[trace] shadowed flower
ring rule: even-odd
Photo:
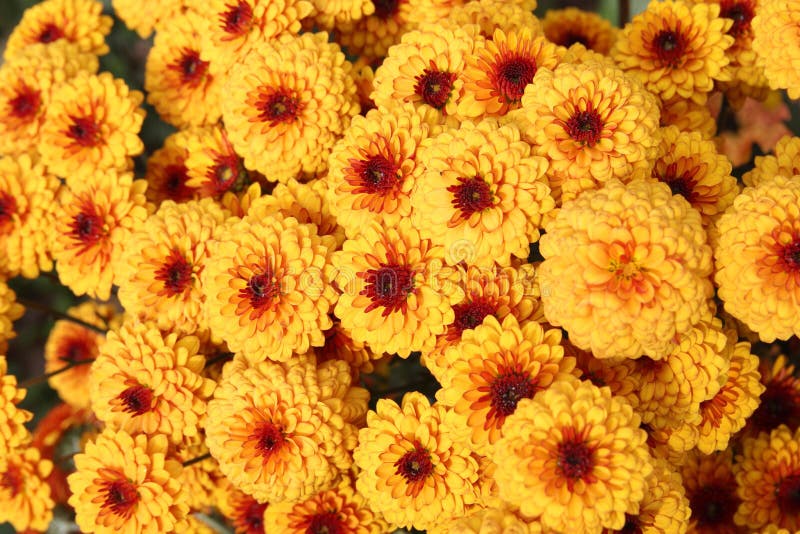
[[[608,55],[617,37],[617,31],[610,22],[598,14],[573,7],[562,9],[548,9],[541,22],[544,35],[552,43],[568,48],[577,43],[582,45],[587,49],[603,55]]]
[[[177,143],[185,149],[186,157],[184,161],[187,171],[188,179],[185,185],[195,190],[200,196],[218,198],[230,191],[237,193],[246,189],[250,182],[250,178],[242,163],[242,159],[238,155],[230,141],[227,131],[220,124],[207,127],[187,129],[184,135],[176,139]]]
[[[373,0],[374,12],[355,21],[339,24],[336,29],[337,40],[347,49],[348,53],[362,57],[369,61],[380,60],[386,56],[390,47],[399,42],[402,35],[413,27],[408,21],[411,11],[420,7],[412,5],[414,0]]]
[[[800,426],[800,379],[797,375],[795,366],[789,362],[786,356],[780,354],[769,366],[769,360],[762,360],[760,369],[761,381],[765,387],[765,391],[761,394],[759,406],[747,421],[747,427],[745,431],[750,435],[756,435],[760,432],[768,432],[783,424],[793,431]]]
[[[264,519],[264,513],[269,503],[260,503],[253,497],[235,488],[227,478],[223,477],[217,491],[216,502],[221,514],[230,520],[236,534],[265,534]]]
[[[685,491],[691,510],[689,532],[697,534],[744,534],[747,530],[734,523],[734,515],[741,501],[736,493],[736,482],[733,473],[733,455],[729,449],[707,455],[695,451],[686,455],[681,471]]]

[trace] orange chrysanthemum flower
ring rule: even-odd
[[[577,380],[572,373],[576,361],[569,357],[565,358],[561,340],[561,331],[557,329],[544,330],[536,321],[529,321],[520,326],[513,315],[507,315],[501,323],[493,316],[489,316],[473,330],[465,332],[460,343],[446,351],[448,367],[437,379],[444,385],[437,393],[437,400],[448,406],[458,415],[457,424],[470,430],[469,437],[473,450],[484,454],[499,439],[508,417],[514,413],[522,399],[529,399],[558,381]]]
[[[800,334],[800,238],[800,212],[797,208],[800,197],[800,177],[789,178],[778,175],[760,182],[756,187],[745,188],[732,205],[718,220],[716,229],[719,236],[715,245],[716,279],[719,297],[724,301],[725,310],[745,324],[767,342]]]
[[[32,419],[32,414],[26,410],[21,409],[16,406],[25,398],[26,390],[18,388],[16,377],[7,373],[7,362],[5,356],[0,355],[0,458],[7,456],[13,450],[21,447],[30,440],[30,432],[25,428],[24,424]]]
[[[8,286],[3,278],[0,278],[0,355],[6,354],[8,346],[7,341],[17,336],[13,328],[13,322],[20,318],[24,314],[24,310],[23,306],[16,302],[16,294]]]
[[[576,370],[582,380],[591,382],[598,387],[608,387],[614,396],[625,398],[634,406],[637,402],[636,392],[641,386],[637,369],[637,360],[622,358],[599,359],[594,357],[591,352],[577,348],[567,339],[562,339],[565,356],[575,357],[576,363]]]
[[[762,182],[777,175],[790,176],[800,175],[800,137],[790,136],[788,135],[781,138],[775,146],[771,155],[761,156],[755,156],[755,167],[743,175],[743,181],[748,186],[757,186]]]
[[[186,186],[192,188],[201,196],[218,198],[228,191],[239,192],[245,189],[250,182],[250,178],[234,148],[229,139],[227,131],[220,125],[186,130],[184,135],[176,139],[177,143],[185,149],[186,157],[184,161],[188,175]]]
[[[790,99],[800,99],[800,68],[798,68],[800,43],[800,36],[795,29],[800,22],[800,0],[759,0],[752,26],[753,36],[752,47],[758,56],[757,61],[759,66],[763,67],[767,80],[773,89],[786,89]]]
[[[204,314],[205,295],[201,280],[209,255],[207,245],[218,233],[217,229],[226,218],[225,212],[211,198],[179,204],[168,200],[136,230],[131,235],[118,265],[117,275],[120,301],[127,311],[143,320],[155,321],[164,330],[189,334],[208,328]]]
[[[389,1],[373,0],[374,10],[372,14],[351,22],[337,25],[336,32],[337,41],[351,54],[366,58],[369,62],[383,59],[392,45],[399,43],[403,34],[413,27],[408,21],[412,11],[420,6],[413,5],[414,0],[395,0]]]
[[[733,464],[733,456],[729,449],[707,455],[695,452],[685,455],[685,463],[680,467],[686,495],[691,509],[689,532],[700,534],[744,534],[745,529],[734,524],[734,514],[741,501],[736,494],[736,483],[732,468]]]
[[[54,217],[57,222],[53,237],[52,254],[57,263],[57,270],[60,281],[78,295],[86,295],[107,301],[116,277],[116,266],[133,230],[147,218],[149,207],[145,200],[146,180],[136,180],[128,173],[104,172],[93,176],[90,180],[83,181],[75,179],[60,191]]]
[[[74,456],[76,471],[67,478],[72,493],[68,503],[75,508],[76,516],[75,520],[81,530],[88,533],[135,532],[185,532],[185,519],[188,513],[187,497],[178,479],[183,468],[180,463],[168,454],[168,441],[164,435],[148,436],[144,434],[132,436],[124,432],[107,429],[93,441],[86,444],[85,451]]]
[[[328,42],[328,35],[323,32],[281,37],[277,41],[262,43],[233,68],[224,91],[227,96],[223,101],[223,116],[232,144],[243,158],[247,168],[259,171],[271,181],[286,181],[299,173],[314,174],[325,170],[330,149],[348,126],[352,117],[360,111],[355,83],[351,74],[352,68],[337,44]]]
[[[522,99],[522,108],[511,115],[518,123],[525,139],[534,146],[534,153],[546,157],[550,164],[547,174],[552,189],[563,190],[562,201],[573,198],[584,190],[593,188],[615,177],[626,181],[639,172],[648,170],[657,141],[654,134],[658,126],[658,109],[655,99],[636,80],[625,75],[619,69],[598,63],[582,64],[561,64],[553,71],[543,70],[526,89]]]
[[[121,19],[127,27],[134,31],[143,39],[148,39],[156,28],[160,29],[164,26],[168,26],[174,19],[182,14],[190,5],[202,5],[189,0],[111,0],[115,15]]]
[[[431,534],[484,534],[488,533],[509,534],[540,534],[541,526],[537,520],[529,520],[520,516],[519,512],[506,505],[500,507],[489,507],[479,508],[464,517],[455,519],[445,523],[441,523],[427,532]]]
[[[599,191],[587,192],[563,207],[540,241],[540,251],[545,259],[538,272],[545,315],[551,324],[564,327],[577,347],[591,350],[596,358],[637,357],[645,354],[654,359],[661,359],[671,352],[675,336],[685,334],[707,311],[706,300],[714,294],[711,282],[711,249],[707,244],[699,213],[680,196],[673,196],[666,184],[637,180],[626,186],[615,179]]]
[[[521,28],[507,33],[500,29],[495,30],[490,39],[477,42],[474,53],[468,57],[463,77],[464,81],[464,93],[458,105],[458,114],[463,117],[483,117],[495,115],[505,115],[508,111],[519,108],[525,89],[534,79],[540,68],[553,70],[560,61],[562,54],[556,46],[530,28]]]
[[[677,97],[673,99],[661,102],[660,108],[661,112],[660,119],[660,125],[663,127],[674,125],[682,132],[699,132],[705,140],[713,137],[717,131],[717,124],[708,107],[703,104],[698,104],[692,101]]]
[[[54,502],[51,496],[51,489],[46,480],[53,468],[52,461],[41,458],[39,450],[33,446],[0,455],[0,522],[9,521],[17,532],[32,530],[41,532],[47,530],[53,515]]]
[[[770,364],[762,360],[760,369],[761,381],[765,388],[761,395],[759,405],[747,421],[746,432],[750,435],[755,435],[761,432],[769,432],[783,424],[793,431],[800,426],[800,379],[797,375],[795,366],[789,362],[786,356],[780,355]]]
[[[352,466],[351,452],[356,444],[357,427],[353,424],[363,418],[367,408],[367,390],[351,386],[349,368],[344,362],[327,361],[318,365],[312,355],[295,357],[288,363],[278,363],[267,360],[251,366],[243,359],[235,359],[226,365],[213,399],[209,402],[206,443],[225,476],[238,488],[255,497],[258,502],[297,502],[332,488],[342,473]]]
[[[104,37],[110,32],[113,22],[110,16],[102,15],[103,3],[95,0],[46,0],[27,9],[9,37],[5,48],[4,57],[7,61],[20,50],[35,43],[42,43],[46,44],[63,40],[72,44],[78,52],[87,52],[97,55],[105,55],[109,50]]]
[[[424,140],[441,132],[435,110],[428,108],[416,108],[408,103],[386,112],[371,110],[366,117],[357,116],[332,149],[326,181],[328,185],[328,201],[333,214],[349,236],[354,238],[369,221],[375,221],[385,226],[394,226],[402,219],[410,216],[412,210],[411,193],[424,170],[424,166],[418,162],[418,148]]]
[[[123,80],[114,78],[111,74],[106,72],[96,75],[83,72],[59,86],[53,93],[41,131],[39,146],[42,162],[48,166],[49,171],[69,180],[81,180],[99,171],[116,169],[122,171],[132,168],[132,157],[142,153],[143,144],[138,134],[146,113],[139,106],[144,98],[140,92],[130,90]]]
[[[427,398],[417,392],[405,393],[400,406],[388,399],[379,399],[375,410],[367,414],[367,425],[358,432],[358,445],[353,456],[359,470],[356,485],[372,510],[381,515],[391,524],[407,528],[426,529],[450,518],[464,516],[465,506],[475,501],[475,486],[478,478],[477,463],[464,446],[455,440],[456,424],[453,420],[453,414],[439,404],[431,406]]]
[[[337,300],[337,294],[330,281],[330,266],[334,237],[317,235],[315,225],[298,223],[296,219],[275,216],[260,220],[249,217],[226,227],[215,242],[210,245],[211,256],[214,260],[206,265],[201,282],[206,298],[206,311],[211,332],[225,339],[230,349],[254,363],[268,358],[278,361],[287,361],[295,352],[304,353],[311,347],[324,345],[323,331],[333,326],[328,312]]]
[[[518,507],[525,517],[539,517],[544,527],[562,531],[568,528],[580,531],[594,532],[604,528],[620,529],[625,525],[625,513],[637,514],[647,487],[647,480],[653,470],[644,431],[639,429],[639,418],[628,404],[612,396],[609,388],[598,388],[591,383],[568,380],[559,380],[531,399],[520,401],[516,411],[506,421],[503,434],[491,454],[497,466],[495,476],[501,498]]]
[[[314,7],[310,17],[305,23],[309,24],[313,23],[316,27],[328,30],[332,30],[337,26],[359,20],[366,16],[372,15],[377,8],[372,0],[311,0]]]
[[[543,32],[546,38],[553,43],[568,48],[577,43],[581,44],[587,49],[603,55],[608,55],[617,37],[617,31],[610,22],[598,14],[571,7],[564,9],[549,9],[541,22]]]
[[[4,250],[0,257],[0,272],[5,278],[20,275],[30,278],[37,278],[41,272],[51,271],[53,266],[50,251],[50,234],[54,221],[53,213],[56,208],[56,196],[60,183],[57,178],[46,172],[44,166],[32,160],[30,156],[25,154],[15,157],[8,156],[0,158],[0,249]]]
[[[345,361],[350,367],[353,383],[357,382],[361,373],[371,373],[375,371],[374,360],[379,360],[385,356],[383,353],[377,353],[369,349],[365,343],[353,340],[350,334],[343,328],[338,320],[334,320],[333,327],[325,332],[325,345],[315,350],[319,362],[331,360]]]
[[[232,523],[235,534],[265,534],[264,515],[268,502],[260,503],[253,497],[235,488],[227,478],[223,477],[217,491],[216,504],[220,511]]]
[[[341,292],[334,313],[356,341],[367,343],[374,352],[396,353],[405,358],[414,350],[428,351],[433,348],[436,338],[455,317],[451,306],[463,298],[463,291],[456,284],[457,271],[443,266],[443,249],[421,238],[408,219],[402,219],[397,227],[385,228],[373,223],[366,227],[356,238],[345,240],[341,251],[334,252],[332,261],[335,271],[335,280]]]
[[[171,200],[178,203],[184,202],[196,198],[200,195],[197,189],[189,185],[189,176],[186,164],[189,153],[187,149],[187,137],[193,134],[193,129],[179,131],[168,136],[164,141],[163,146],[152,153],[147,160],[147,166],[144,179],[148,182],[148,187],[146,192],[148,201],[152,202],[158,205],[165,200]]]
[[[149,51],[145,68],[145,88],[148,92],[147,101],[154,106],[162,119],[178,127],[184,127],[215,123],[221,117],[221,89],[222,81],[219,76],[211,73],[209,62],[201,59],[203,47],[202,34],[205,28],[205,23],[194,11],[173,18],[156,35],[153,46]]]
[[[450,266],[464,260],[469,264],[491,267],[495,264],[509,265],[512,257],[527,258],[529,251],[529,243],[538,241],[542,220],[556,207],[544,175],[548,165],[545,159],[531,154],[530,146],[521,139],[520,131],[513,124],[499,125],[492,119],[476,124],[467,121],[457,129],[448,130],[434,138],[420,153],[419,158],[425,169],[411,195],[412,212],[411,219],[423,237],[430,238],[433,244],[444,246],[445,260]],[[464,256],[465,249],[469,249],[468,256]]]
[[[57,320],[50,332],[45,347],[45,373],[49,374],[68,366],[73,366],[70,370],[56,374],[48,379],[48,383],[59,395],[62,400],[77,409],[88,408],[90,404],[89,389],[90,364],[97,358],[101,344],[105,341],[105,335],[69,320]],[[89,301],[68,309],[67,314],[102,330],[109,329],[113,324],[118,327],[119,319],[113,306]]]
[[[506,33],[529,30],[535,35],[541,34],[540,23],[532,11],[536,7],[530,7],[531,2],[511,2],[504,0],[473,0],[460,4],[451,1],[453,5],[446,19],[440,21],[439,25],[448,28],[473,24],[480,28],[480,35],[486,39],[491,39],[494,33],[498,29]]]

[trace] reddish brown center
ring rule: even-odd
[[[396,310],[405,311],[408,297],[414,289],[413,272],[407,266],[396,264],[383,265],[378,269],[370,269],[364,275],[365,287],[360,294],[365,295],[372,301],[365,309],[365,313],[379,307],[384,307],[382,314],[384,318]]]
[[[386,195],[396,188],[400,181],[399,171],[399,167],[382,155],[374,155],[362,160],[351,160],[351,165],[352,171],[360,180],[359,186],[354,192],[381,195]]]
[[[559,442],[557,453],[557,465],[566,480],[569,491],[573,491],[574,485],[580,480],[589,483],[593,480],[592,473],[594,466],[593,452],[582,437],[573,429],[565,429],[562,433],[563,438],[560,444]]]
[[[782,513],[794,516],[800,513],[800,473],[796,473],[783,478],[776,486],[775,493],[778,506]]]
[[[263,422],[257,428],[253,435],[253,437],[256,442],[256,448],[265,459],[269,458],[271,455],[281,448],[285,441],[285,436],[281,427],[271,422]]]
[[[75,141],[79,146],[88,147],[96,146],[100,140],[100,128],[93,118],[87,117],[70,117],[72,124],[68,127],[67,136]]]
[[[23,487],[24,481],[22,474],[18,466],[11,464],[7,464],[7,470],[0,477],[0,488],[4,488],[9,491],[11,498],[16,497],[21,491]]]
[[[241,0],[238,2],[226,5],[227,10],[220,15],[220,20],[221,26],[225,33],[229,34],[228,39],[233,39],[248,32],[252,26],[253,18],[253,8],[248,2]]]
[[[22,119],[29,118],[36,115],[41,105],[41,96],[40,92],[28,86],[23,84],[19,89],[16,96],[8,102],[11,109],[11,115],[17,118]]]
[[[271,126],[275,126],[280,123],[290,123],[296,120],[301,110],[301,104],[298,98],[285,89],[268,91],[260,100],[258,104],[258,108],[260,112],[259,118],[264,122],[268,122]]]
[[[64,342],[59,353],[58,359],[67,363],[72,363],[90,360],[92,357],[92,348],[86,338],[78,337],[77,338],[69,339]]]
[[[103,504],[103,508],[120,517],[129,518],[132,514],[139,499],[139,496],[135,486],[130,482],[123,480],[106,481],[104,485],[105,498]]]
[[[233,521],[236,528],[236,532],[244,532],[247,534],[262,534],[265,532],[263,522],[263,518],[264,512],[268,503],[258,503],[255,499],[251,499],[248,504],[243,514],[236,520]]]
[[[374,16],[384,20],[389,18],[396,14],[400,4],[399,0],[371,0],[375,8]]]
[[[557,44],[567,47],[571,46],[578,43],[586,47],[586,48],[590,48],[589,43],[589,39],[584,35],[580,33],[574,32],[567,32],[563,37]]]
[[[749,33],[751,26],[751,22],[755,14],[754,0],[722,0],[720,3],[720,17],[732,19],[734,23],[727,33],[736,37]]]
[[[421,488],[426,478],[432,474],[433,470],[433,465],[430,454],[427,450],[423,448],[419,442],[414,442],[414,449],[407,452],[399,459],[395,463],[396,473],[404,478],[407,484],[411,485],[417,492]]]
[[[422,74],[417,76],[414,91],[427,104],[439,110],[445,106],[451,95],[456,74],[440,70],[431,62],[430,68],[424,70]]]
[[[74,217],[71,226],[71,235],[77,240],[86,245],[91,245],[99,241],[104,234],[104,222],[93,205],[85,205],[83,210]]]
[[[452,205],[461,212],[461,217],[466,220],[474,213],[481,212],[493,205],[493,194],[488,183],[479,176],[469,178],[463,177],[458,178],[458,185],[450,186],[447,190],[453,194]]]
[[[697,195],[695,189],[697,182],[696,176],[701,169],[697,166],[692,166],[682,172],[678,173],[678,162],[673,162],[668,164],[663,173],[655,173],[655,177],[669,186],[673,195],[681,195],[690,203],[696,200]]]
[[[45,44],[53,42],[65,36],[61,28],[52,23],[47,23],[42,29],[38,37],[38,41]]]
[[[339,514],[335,510],[331,510],[314,515],[311,519],[308,526],[305,531],[305,534],[344,534],[346,531]]]
[[[249,279],[246,287],[240,291],[240,296],[249,300],[251,306],[256,309],[267,307],[277,299],[280,293],[280,286],[271,268],[267,267],[262,273],[254,275]]]
[[[751,419],[752,423],[758,431],[771,431],[783,423],[792,428],[797,428],[800,424],[800,391],[794,378],[790,375],[780,380],[773,379],[766,384],[766,388],[760,399],[760,404],[753,414]]]
[[[167,259],[155,273],[155,279],[163,282],[163,289],[158,293],[170,297],[181,294],[191,287],[192,281],[192,266],[179,251],[173,249]]]
[[[152,409],[153,401],[154,397],[151,389],[140,384],[136,384],[127,388],[118,395],[123,407],[123,411],[130,413],[136,416],[144,414]]]
[[[651,45],[651,49],[663,66],[673,68],[680,67],[687,49],[688,43],[679,26],[677,29],[663,29],[656,34]]]
[[[781,259],[788,270],[792,272],[800,272],[800,240],[796,237],[792,242],[782,248],[781,255]]]
[[[242,177],[243,174],[238,157],[235,154],[228,153],[224,154],[215,154],[214,157],[215,164],[208,169],[206,176],[210,184],[210,193],[214,196],[221,195],[227,191],[233,189]]]
[[[705,485],[692,494],[688,495],[693,518],[697,520],[699,527],[712,527],[732,524],[732,519],[740,500],[734,494],[735,488],[725,485]]]
[[[4,233],[8,232],[13,224],[13,220],[14,216],[17,212],[17,203],[15,197],[4,191],[0,191],[0,233]]]
[[[537,65],[534,58],[515,54],[508,58],[504,58],[496,67],[496,71],[491,76],[493,84],[507,102],[519,102],[523,96],[525,88],[533,79],[537,71]]]
[[[569,119],[565,122],[565,131],[572,139],[584,145],[593,146],[600,140],[602,131],[604,125],[601,117],[590,105],[589,109],[580,111],[576,110]]]
[[[458,304],[453,307],[455,318],[453,325],[460,337],[464,330],[473,329],[480,325],[486,316],[493,315],[496,311],[496,307],[489,299],[478,298],[472,301]]]
[[[183,48],[181,56],[175,64],[170,66],[180,74],[182,83],[191,86],[196,86],[202,81],[209,67],[209,63],[200,59],[199,52],[188,48]]]
[[[168,198],[177,202],[182,202],[190,199],[193,195],[192,188],[187,186],[188,178],[188,168],[183,164],[175,164],[167,166],[164,170],[165,175],[164,188]]]
[[[492,382],[490,388],[489,392],[492,411],[497,414],[496,417],[504,418],[514,413],[520,400],[532,398],[536,390],[535,384],[531,379],[529,373],[523,372],[520,366],[518,365],[512,368],[502,367],[498,368],[498,374]]]

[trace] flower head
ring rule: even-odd
[[[771,155],[759,156],[755,156],[755,168],[745,173],[742,178],[744,182],[747,186],[755,186],[777,175],[790,176],[800,175],[800,137],[786,135],[778,141],[773,150]]]
[[[0,455],[0,521],[9,521],[17,532],[29,530],[46,531],[53,516],[53,508],[55,504],[51,495],[51,489],[46,479],[54,467],[51,461],[41,458],[39,450],[33,446]]]
[[[541,22],[543,34],[550,42],[568,48],[577,43],[583,45],[587,49],[604,55],[608,55],[617,37],[617,31],[610,22],[598,14],[573,7],[562,9],[549,9]]]
[[[800,38],[795,30],[800,20],[800,3],[796,0],[759,0],[758,7],[752,22],[753,39],[752,48],[757,54],[758,65],[764,68],[764,73],[772,89],[782,88],[786,89],[790,98],[795,99],[800,98],[800,69],[795,65],[799,58]]]
[[[626,513],[624,526],[615,532],[671,532],[682,533],[686,532],[691,512],[680,474],[675,469],[666,459],[654,459],[653,464],[654,469],[646,481],[646,488],[644,498],[640,501],[638,513]]]
[[[414,4],[414,0],[372,0],[375,7],[374,12],[357,20],[337,25],[336,31],[337,39],[350,53],[364,58],[370,61],[381,60],[387,55],[390,47],[400,42],[402,35],[414,26],[408,21],[412,11],[421,7]]]
[[[187,137],[193,135],[193,128],[176,132],[165,139],[162,147],[156,150],[148,157],[145,178],[148,184],[147,193],[148,200],[158,205],[165,200],[170,200],[180,203],[199,196],[199,191],[188,183],[189,179],[188,169],[186,163],[189,153],[186,147],[188,142]]]
[[[734,523],[734,515],[741,501],[736,493],[736,483],[733,471],[733,454],[728,450],[706,454],[695,452],[687,454],[681,472],[684,488],[691,510],[689,530],[698,534],[742,534],[746,530]]]
[[[22,446],[30,440],[30,434],[24,424],[33,418],[33,414],[26,410],[20,409],[17,405],[25,398],[26,390],[17,387],[17,381],[15,376],[7,373],[7,362],[5,356],[0,355],[0,458],[7,456],[10,452]]]
[[[168,26],[174,19],[182,14],[189,5],[204,5],[203,3],[197,4],[187,0],[110,0],[112,5],[115,15],[121,19],[127,27],[134,31],[143,39],[148,39],[156,28],[160,29],[164,26]]]
[[[768,432],[783,424],[794,430],[800,427],[800,379],[797,375],[795,367],[784,355],[779,355],[769,366],[769,361],[761,361],[761,381],[765,388],[760,398],[760,403],[747,422],[747,433],[754,436],[760,432]]]
[[[495,31],[499,29],[506,33],[513,32],[523,32],[528,29],[535,35],[541,34],[540,23],[532,11],[536,7],[530,7],[530,2],[511,2],[504,0],[475,0],[462,3],[454,2],[446,19],[438,23],[445,27],[463,26],[471,24],[479,26],[480,35],[486,39],[491,39]]]

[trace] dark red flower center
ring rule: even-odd
[[[672,68],[679,67],[685,55],[688,44],[686,38],[679,27],[676,29],[663,29],[656,34],[652,42],[651,48],[662,65]]]
[[[598,113],[594,110],[590,103],[588,110],[575,110],[571,117],[565,122],[565,131],[572,139],[584,145],[593,146],[600,140],[604,124],[602,119]]]
[[[8,489],[11,497],[13,498],[21,492],[24,482],[22,474],[18,466],[10,464],[7,464],[7,470],[0,477],[0,487]]]
[[[166,177],[164,183],[164,188],[168,198],[177,202],[182,202],[190,199],[193,195],[193,190],[187,184],[189,178],[187,167],[183,164],[174,164],[166,166],[164,173]]]
[[[4,191],[0,191],[0,233],[6,233],[13,224],[13,218],[17,211],[17,203],[15,197]]]
[[[732,19],[734,23],[727,33],[735,37],[743,35],[749,32],[751,27],[751,22],[755,14],[755,8],[753,0],[722,0],[720,3],[720,17]]]
[[[567,47],[569,47],[574,44],[578,43],[586,47],[587,49],[590,48],[589,43],[589,39],[583,34],[576,32],[567,32],[563,37],[557,44]]]
[[[381,315],[385,317],[397,310],[405,311],[408,297],[414,289],[413,273],[411,269],[406,266],[397,264],[386,264],[377,269],[370,269],[364,274],[365,288],[359,293],[366,296],[372,301],[365,309],[365,313],[379,307],[385,307]]]
[[[732,519],[740,500],[734,494],[734,489],[726,485],[707,485],[698,489],[694,494],[688,495],[693,518],[697,520],[698,526],[711,527],[732,524]]]
[[[239,0],[238,2],[225,5],[228,9],[220,15],[221,28],[229,35],[229,40],[249,32],[252,25],[253,19],[253,8],[249,3],[243,0]]]
[[[90,360],[92,357],[92,347],[86,339],[81,337],[66,340],[62,346],[58,359],[67,363],[72,363]]]
[[[498,374],[494,379],[491,384],[489,393],[492,411],[494,413],[502,419],[514,413],[520,400],[532,398],[536,390],[536,385],[531,379],[529,373],[523,372],[520,366],[518,365],[512,368],[501,366],[498,370]]]
[[[19,89],[16,96],[8,102],[11,109],[11,115],[17,118],[23,119],[36,115],[40,107],[41,101],[41,96],[40,92],[24,84]]]
[[[504,58],[496,67],[491,77],[493,84],[507,102],[519,102],[523,96],[526,86],[531,83],[537,71],[537,65],[534,58],[525,56],[519,54],[515,54],[508,58]]]
[[[248,534],[264,534],[263,515],[268,503],[259,503],[254,499],[251,498],[243,514],[238,520],[234,520],[234,524],[237,532],[243,531]]]
[[[68,127],[67,136],[75,141],[79,146],[88,147],[96,146],[100,140],[100,128],[93,118],[85,117],[70,117],[72,124]]]
[[[670,162],[662,173],[654,172],[654,177],[667,184],[670,188],[673,195],[681,195],[690,203],[696,201],[698,194],[694,191],[697,184],[697,175],[701,169],[698,165],[691,166],[687,169],[683,169],[681,173],[678,170],[678,162]]]
[[[452,205],[461,212],[461,217],[466,220],[474,213],[480,212],[492,206],[494,199],[493,194],[488,183],[479,176],[469,178],[463,177],[458,178],[458,184],[448,187],[448,191],[453,194]]]
[[[352,171],[359,179],[359,187],[353,192],[382,195],[386,195],[396,188],[400,182],[399,167],[394,163],[382,155],[374,155],[362,160],[351,160],[351,167]]]
[[[39,34],[38,41],[45,44],[53,42],[63,37],[64,33],[61,28],[52,23],[49,23],[44,25],[44,26]]]
[[[464,330],[473,329],[480,325],[486,316],[493,315],[496,311],[496,305],[487,299],[479,298],[472,301],[458,304],[453,307],[455,317],[453,325],[460,337]]]
[[[439,70],[431,61],[430,68],[425,69],[422,74],[416,77],[415,92],[425,103],[439,110],[445,106],[450,97],[457,74]]]
[[[266,308],[276,300],[280,294],[280,283],[270,267],[266,267],[262,273],[254,275],[249,279],[246,287],[240,291],[240,296],[249,300],[251,306],[256,309]]]
[[[404,478],[409,487],[415,497],[424,485],[425,479],[432,474],[434,468],[430,454],[427,450],[423,448],[419,442],[415,442],[413,449],[407,452],[399,459],[395,463],[396,473]]]
[[[784,247],[781,252],[781,259],[788,270],[792,272],[800,272],[800,238],[796,237],[793,241]]]
[[[218,196],[235,187],[243,174],[238,156],[234,154],[215,154],[214,160],[215,164],[208,169],[206,176],[210,184],[210,191],[213,196]]]
[[[400,2],[399,0],[371,0],[375,8],[374,15],[379,18],[385,20],[396,14],[398,10]]]
[[[342,523],[340,516],[335,510],[315,514],[311,519],[308,526],[305,531],[305,534],[345,534],[345,527]]]
[[[281,448],[285,441],[285,436],[281,427],[271,422],[267,421],[260,424],[257,428],[253,435],[256,442],[256,448],[266,460],[271,455]]]
[[[104,221],[97,212],[95,206],[87,204],[82,211],[75,216],[71,225],[71,235],[77,240],[86,245],[90,245],[99,241],[104,234]]]
[[[796,473],[783,478],[777,485],[775,492],[778,506],[782,513],[794,516],[800,513],[800,473]]]
[[[760,404],[753,414],[751,420],[758,431],[771,431],[783,423],[792,428],[797,428],[800,424],[800,393],[795,378],[790,375],[780,380],[773,379],[766,384],[766,388],[760,399]]]
[[[151,410],[153,406],[153,391],[149,388],[140,384],[136,384],[127,388],[118,395],[123,407],[123,411],[137,415],[141,415]]]
[[[183,48],[181,58],[171,67],[180,74],[182,83],[192,86],[196,86],[204,77],[209,67],[209,63],[200,59],[199,52],[188,48]]]
[[[289,91],[284,89],[268,91],[260,100],[258,104],[258,108],[260,112],[259,118],[264,122],[268,122],[271,126],[275,126],[280,123],[290,123],[296,120],[302,108],[301,103],[298,98]]]
[[[138,501],[139,497],[136,487],[132,483],[125,480],[116,480],[106,482],[104,486],[105,494],[105,499],[102,507],[109,510],[114,514],[121,517],[128,518],[131,516]]]
[[[167,259],[155,273],[155,279],[163,282],[163,288],[158,294],[170,297],[184,293],[192,285],[192,266],[179,251],[173,249]]]
[[[573,491],[574,484],[578,481],[582,480],[587,483],[591,483],[594,479],[592,473],[594,466],[593,452],[582,437],[575,430],[570,428],[562,431],[563,440],[558,444],[557,457],[557,465],[566,480],[569,490]]]

